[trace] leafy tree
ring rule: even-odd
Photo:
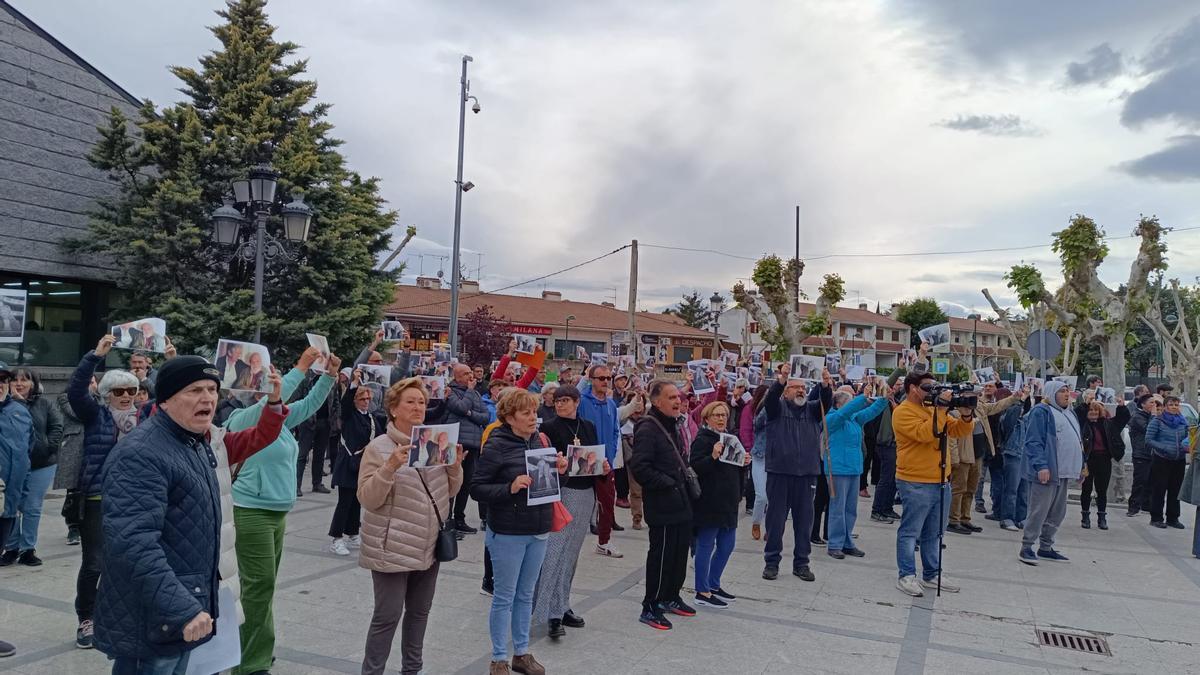
[[[912,328],[911,335],[912,346],[919,346],[920,342],[918,331],[931,326],[947,323],[949,319],[947,314],[942,310],[934,298],[918,298],[908,302],[901,303],[896,315],[896,320],[908,325]]]
[[[459,348],[461,352],[460,358],[464,358],[465,362],[472,365],[481,365],[487,370],[491,361],[497,359],[506,352],[513,330],[511,324],[503,317],[498,317],[493,313],[491,305],[483,305],[463,317],[459,324]]]
[[[708,329],[711,325],[713,318],[713,313],[708,309],[709,305],[708,300],[702,298],[696,290],[689,294],[684,294],[680,303],[675,306],[664,311],[664,313],[676,316],[684,320],[687,325],[694,328]]]
[[[111,318],[163,317],[182,353],[217,344],[218,337],[250,338],[259,325],[264,342],[283,354],[297,354],[306,344],[305,331],[326,334],[334,350],[347,355],[367,341],[379,321],[383,305],[392,299],[396,274],[375,271],[376,255],[386,250],[397,215],[384,207],[376,178],[365,178],[347,167],[327,118],[329,103],[316,102],[317,84],[305,78],[306,60],[291,58],[299,47],[290,41],[277,41],[265,11],[265,0],[232,0],[217,14],[225,21],[211,29],[221,47],[200,58],[200,68],[173,67],[186,100],[159,111],[147,100],[135,121],[113,109],[89,158],[119,186],[119,192],[93,215],[87,234],[65,244],[69,250],[108,253],[116,266],[123,294]],[[253,310],[254,263],[213,244],[208,214],[229,194],[230,181],[244,176],[248,166],[267,160],[280,175],[278,191],[285,196],[299,192],[316,213],[309,237],[295,262],[281,255],[265,263],[263,314]],[[278,232],[277,218],[268,227]]]
[[[1166,269],[1166,246],[1161,237],[1166,230],[1155,217],[1141,217],[1132,233],[1140,239],[1139,250],[1131,265],[1124,293],[1110,289],[1099,279],[1098,270],[1109,252],[1104,240],[1104,231],[1090,218],[1078,213],[1063,230],[1055,233],[1052,249],[1061,259],[1064,283],[1057,293],[1051,293],[1046,287],[1040,271],[1030,264],[1014,265],[1004,277],[1023,307],[1028,309],[1041,302],[1063,326],[1074,328],[1084,340],[1094,342],[1100,349],[1102,376],[1106,384],[1120,391],[1124,389],[1127,336],[1135,323],[1152,308],[1148,288],[1150,274]]]
[[[804,266],[803,261],[795,258],[784,261],[776,255],[768,255],[756,262],[751,279],[757,287],[756,293],[751,291],[740,281],[731,289],[738,306],[745,308],[759,325],[761,337],[772,347],[772,352],[785,358],[791,353],[801,353],[803,340],[811,336],[824,334],[829,330],[831,309],[845,298],[845,283],[838,274],[827,274],[823,278],[813,310],[802,314],[799,302],[807,297],[798,285]]]

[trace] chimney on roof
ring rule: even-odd
[[[429,289],[441,289],[441,279],[434,277],[427,277],[423,276],[416,279],[416,286],[420,288]]]
[[[601,306],[609,308],[615,308],[615,304],[611,302],[605,301],[601,303]]]
[[[858,309],[864,311],[868,310],[868,304],[864,302],[860,302],[858,305]]]
[[[562,295],[560,292],[554,291],[543,290],[540,297],[544,300],[555,301],[562,301]]]
[[[466,279],[460,281],[460,292],[463,294],[478,294],[481,292],[479,282],[476,280],[464,280]]]

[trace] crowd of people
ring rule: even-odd
[[[612,542],[618,508],[629,510],[632,529],[646,531],[645,592],[638,621],[662,631],[699,610],[725,610],[738,599],[725,575],[745,509],[752,539],[763,543],[763,580],[778,580],[789,518],[792,526],[791,572],[802,581],[815,581],[814,547],[836,561],[865,557],[855,533],[860,498],[874,522],[895,526],[896,588],[911,596],[960,590],[941,568],[944,532],[966,537],[983,529],[974,516],[1021,535],[1014,556],[1025,565],[1070,561],[1055,545],[1067,515],[1067,491],[1080,485],[1080,528],[1108,530],[1108,505],[1127,499],[1130,518],[1148,512],[1153,527],[1182,529],[1180,500],[1200,506],[1200,481],[1183,480],[1196,435],[1169,386],[1136,389],[1129,404],[1104,403],[1095,375],[1077,392],[1061,381],[1047,381],[1039,397],[994,379],[965,392],[942,387],[929,371],[924,346],[910,367],[852,382],[843,371],[799,380],[783,362],[755,386],[713,361],[701,376],[716,387],[698,395],[690,370],[683,381],[647,379],[611,363],[560,369],[549,382],[538,358],[522,366],[514,341],[489,376],[483,364],[439,363],[402,350],[391,365],[390,386],[365,375],[365,366],[382,366],[382,330],[346,369],[338,357],[309,347],[286,373],[266,369],[262,393],[228,392],[222,369],[198,356],[179,356],[164,335],[166,358],[157,368],[143,352],[132,352],[128,368],[103,368],[117,339],[105,335],[74,371],[62,397],[48,399],[34,369],[0,367],[0,565],[40,566],[36,551],[43,500],[50,487],[67,490],[63,511],[70,543],[82,549],[76,584],[76,647],[98,649],[113,659],[113,673],[185,673],[191,651],[211,638],[218,620],[237,621],[242,649],[236,674],[269,673],[276,650],[274,600],[287,520],[308,474],[313,493],[337,492],[326,550],[340,556],[356,555],[371,575],[375,600],[360,671],[383,674],[399,627],[402,674],[417,674],[441,564],[457,558],[457,542],[483,531],[484,557],[480,591],[489,597],[490,675],[546,673],[529,648],[535,623],[556,641],[587,625],[570,604],[575,571],[590,535],[595,556],[623,558]],[[544,470],[561,474],[557,500],[537,499],[528,457],[541,451],[558,458]],[[458,425],[455,452],[423,458],[417,426]],[[604,448],[598,472],[567,473],[572,447]],[[441,398],[431,398],[430,375],[449,377]],[[684,598],[689,556],[695,559],[691,602]],[[222,596],[232,599],[235,617],[221,616]],[[1134,469],[1125,486],[1126,437]],[[479,527],[473,526],[468,502],[475,501]],[[0,657],[15,649],[0,641]]]

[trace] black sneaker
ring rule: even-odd
[[[328,494],[332,491],[322,483],[318,483],[312,487],[311,492],[316,493],[324,494]]]
[[[778,566],[769,565],[763,568],[762,577],[765,580],[773,580],[777,579],[778,573]]]
[[[712,595],[716,596],[727,602],[732,602],[736,600],[736,596],[732,595],[725,591],[721,588],[718,588],[711,591]]]
[[[618,523],[614,522],[612,526],[612,531],[625,531],[624,527],[619,525]]]
[[[566,631],[562,624],[562,621],[558,619],[549,619],[548,636],[553,639],[557,639],[566,635]]]
[[[84,620],[78,626],[75,645],[81,649],[92,649],[94,645],[93,631],[94,632],[92,620]]]
[[[659,611],[655,610],[644,609],[639,618],[640,622],[658,630],[672,630],[672,623]]]
[[[717,609],[724,609],[729,607],[728,603],[727,603],[713,593],[706,597],[698,592],[694,597],[694,601],[697,605],[709,607]]]
[[[1161,529],[1165,529],[1168,525],[1162,521],[1151,521],[1150,524],[1152,526]],[[4,563],[3,560],[0,560],[0,566],[7,564],[11,563]]]
[[[985,520],[994,521],[1000,521],[1001,519],[999,515],[995,513],[990,513],[985,516]]]
[[[1140,509],[1136,508],[1130,508],[1125,515],[1128,517],[1134,517],[1140,514]]]
[[[77,527],[71,526],[68,531],[66,541],[66,545],[71,546],[80,545],[80,535]]]
[[[974,507],[974,511],[978,513],[985,514],[987,513],[987,509],[983,503],[979,503],[977,502]]]
[[[893,509],[889,511],[882,514],[895,520],[900,520],[902,515],[898,513]]]
[[[975,533],[982,532],[984,528],[980,526],[975,525],[968,522],[961,525]]]
[[[810,543],[819,546],[826,545],[827,541],[819,536],[815,536],[810,539]]]
[[[19,553],[16,549],[6,550],[0,555],[0,567],[10,566],[17,560]]]
[[[973,533],[972,530],[958,523],[951,523],[946,529],[947,532],[950,532],[963,535],[969,535]]]
[[[474,534],[478,532],[478,530],[468,525],[465,520],[457,520],[454,525],[455,530],[464,534]]]
[[[865,557],[865,552],[860,549],[856,548],[845,548],[841,551],[847,556],[856,557],[858,558]]]
[[[887,524],[894,524],[895,520],[889,516],[885,514],[880,513],[872,512],[869,518],[873,521],[880,522]]]
[[[484,581],[481,586],[480,590],[480,594],[490,597],[494,596],[494,583],[489,583],[488,581]]]
[[[9,643],[0,640],[0,658],[8,657],[13,656],[16,652],[15,646]]]
[[[567,610],[562,617],[562,622],[564,626],[571,628],[582,628],[586,626],[584,619],[576,614],[571,610]]]
[[[833,558],[840,560],[845,559],[845,554],[841,550],[833,549],[828,551],[828,555]]]
[[[696,615],[696,610],[690,606],[686,604],[680,599],[673,600],[659,603],[659,609],[664,613],[669,613],[685,617],[692,617]]]
[[[1186,526],[1178,520],[1171,520],[1166,523],[1168,527],[1179,529],[1186,529]]]
[[[18,555],[18,562],[23,565],[32,567],[41,566],[44,562],[35,555],[35,551],[32,549],[23,551]]]
[[[803,565],[793,570],[793,575],[798,577],[807,582],[815,581],[815,577],[808,565]]]

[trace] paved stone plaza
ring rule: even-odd
[[[986,532],[969,536],[947,534],[946,572],[964,587],[960,594],[912,599],[894,589],[894,527],[860,520],[858,545],[868,553],[866,559],[835,561],[820,551],[813,557],[815,584],[787,575],[771,583],[761,579],[761,547],[751,539],[746,519],[723,586],[740,597],[731,609],[703,611],[694,619],[679,618],[671,632],[655,631],[636,622],[643,587],[645,532],[617,532],[613,541],[627,556],[619,560],[596,557],[589,537],[576,575],[574,608],[588,623],[555,645],[545,638],[545,627],[535,627],[534,652],[552,674],[637,673],[737,674],[764,673],[1024,673],[1081,670],[1109,673],[1200,673],[1200,561],[1190,555],[1191,531],[1151,529],[1145,516],[1129,519],[1117,508],[1109,532],[1079,529],[1077,505],[1072,504],[1058,547],[1073,561],[1030,568],[1016,561],[1018,533],[1004,532],[985,520]],[[278,642],[275,674],[358,673],[372,603],[370,576],[351,559],[322,552],[334,500],[331,495],[304,495],[291,515],[275,608]],[[107,672],[103,654],[75,649],[73,599],[79,549],[65,546],[62,519],[48,516],[42,523],[42,568],[0,568],[0,637],[18,644],[18,655],[0,661],[0,671],[53,675]],[[459,560],[443,567],[425,646],[426,675],[486,673],[488,599],[478,593],[482,564],[481,535],[462,541]],[[1113,656],[1090,655],[1038,645],[1037,627],[1083,633],[1107,638]],[[388,672],[400,665],[398,638]],[[47,513],[58,513],[60,497],[47,501]],[[1191,528],[1193,509],[1185,506],[1185,521]],[[618,510],[619,521],[628,526],[628,511]]]

